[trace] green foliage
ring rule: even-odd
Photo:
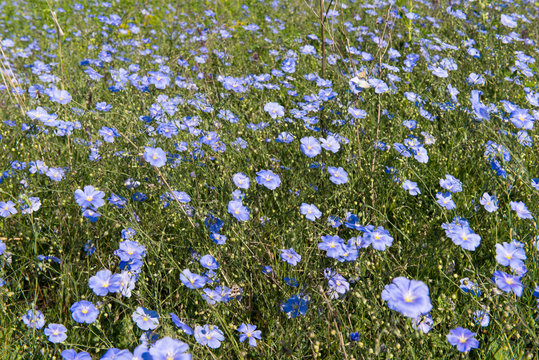
[[[538,191],[531,186],[531,179],[539,175],[537,135],[530,131],[534,146],[526,148],[506,132],[511,129],[500,113],[481,123],[471,116],[467,75],[489,71],[481,98],[498,105],[502,99],[525,105],[523,86],[537,90],[537,77],[523,78],[520,86],[502,79],[516,75],[512,69],[515,51],[533,51],[519,42],[502,46],[493,29],[482,32],[478,16],[470,24],[453,18],[438,7],[428,8],[413,1],[413,11],[441,19],[439,30],[426,21],[407,21],[402,10],[410,1],[397,0],[395,10],[403,18],[385,33],[389,46],[402,54],[419,53],[423,39],[438,36],[443,42],[461,46],[456,28],[474,36],[482,57],[474,59],[463,50],[439,54],[453,58],[459,67],[448,79],[434,77],[424,61],[412,72],[399,72],[396,93],[375,94],[372,88],[354,96],[349,90],[351,62],[327,66],[326,75],[339,99],[327,102],[317,116],[324,117],[327,128],[316,134],[300,121],[276,123],[263,109],[267,102],[277,102],[290,112],[304,97],[320,90],[303,75],[322,72],[320,59],[299,55],[296,73],[289,74],[298,98],[289,95],[283,78],[278,78],[279,89],[236,93],[224,89],[217,76],[259,75],[280,68],[287,50],[312,43],[320,55],[320,44],[306,37],[320,32],[313,1],[282,1],[276,9],[265,1],[185,1],[178,5],[165,1],[142,2],[133,0],[112,3],[110,9],[79,0],[92,15],[120,14],[123,25],[112,27],[73,9],[73,1],[52,2],[66,11],[56,13],[65,35],[59,48],[48,4],[20,3],[4,5],[0,22],[10,33],[36,38],[41,49],[28,58],[13,56],[25,46],[18,43],[8,54],[10,66],[18,72],[24,92],[19,99],[10,88],[0,93],[0,114],[17,125],[0,124],[0,169],[8,171],[13,160],[29,163],[40,159],[52,167],[68,167],[64,180],[58,182],[23,170],[29,186],[21,184],[22,177],[5,177],[0,187],[0,201],[17,201],[21,194],[40,197],[42,209],[30,215],[17,214],[0,221],[0,236],[11,256],[1,260],[0,277],[7,282],[0,290],[0,359],[59,359],[61,351],[70,347],[99,357],[110,347],[134,349],[143,333],[130,318],[138,305],[159,312],[160,324],[155,333],[185,341],[196,359],[325,359],[458,358],[460,353],[445,340],[449,330],[459,326],[474,330],[481,345],[468,356],[483,359],[533,358],[538,350],[537,303],[531,292],[539,278],[538,253],[532,242],[539,236],[535,221],[520,220],[510,208],[510,201],[524,201],[537,216]],[[227,150],[223,153],[206,146],[200,158],[190,157],[196,137],[183,130],[175,137],[150,136],[139,116],[146,116],[160,94],[183,99],[173,120],[198,115],[202,131],[217,131]],[[362,234],[341,226],[337,231],[325,224],[328,214],[345,218],[348,211],[357,215],[361,224],[385,227],[395,240],[385,252],[361,248],[356,262],[337,262],[316,247],[322,235],[337,234],[346,240]],[[88,279],[104,268],[119,273],[118,246],[122,229],[133,228],[147,252],[139,279],[130,298],[115,294],[99,297],[88,287]],[[381,297],[384,287],[398,276],[421,280],[429,286],[434,327],[427,335],[413,329],[411,320],[389,309]],[[222,284],[243,288],[242,300],[208,305],[198,290],[189,290],[178,280],[181,270],[204,271],[189,251],[213,255],[221,266],[217,273]],[[162,91],[152,86],[144,93],[129,85],[115,93],[107,88],[115,84],[109,70],[129,67],[118,55],[140,65],[140,74],[158,70],[160,60],[176,74],[192,79],[204,72],[195,90],[171,86]],[[495,244],[518,239],[526,245],[528,271],[523,295],[498,294],[491,278],[496,269]],[[377,23],[377,16],[386,16],[388,8],[378,9],[375,17],[357,2],[350,2],[335,23],[329,22],[326,37],[334,42],[326,50],[347,59],[346,46],[361,34],[343,29],[343,22],[361,16],[354,26],[367,26],[381,35],[385,23]],[[434,136],[436,143],[428,147],[429,164],[400,156],[395,150],[375,151],[374,143],[402,143],[411,133],[401,122],[416,119],[419,129]],[[53,65],[51,73],[59,77],[58,86],[69,91],[73,98],[68,106],[50,102],[43,93],[36,99],[30,98],[27,85],[41,83],[29,66],[39,57]],[[123,210],[106,204],[94,224],[83,217],[73,193],[87,184],[129,200]],[[169,319],[171,311],[191,325],[216,324],[227,337],[219,349],[208,349],[175,327]],[[457,216],[465,217],[483,240],[474,252],[465,251],[447,238],[441,226]],[[47,323],[63,323],[69,330],[64,344],[49,343],[41,330],[30,330],[20,319],[31,307],[43,311]],[[63,121],[79,121],[82,127],[69,136],[56,136],[24,113],[44,104]],[[323,137],[336,132],[350,141],[337,153],[326,152],[310,160],[299,150],[299,139],[308,136]],[[251,178],[251,187],[243,192],[252,217],[246,223],[236,221],[226,210],[235,187],[231,179],[239,171]],[[453,196],[458,209],[449,211],[436,204],[439,181],[449,173],[464,183],[464,191]],[[483,154],[488,140],[504,146],[511,155],[511,162],[502,162],[508,178],[498,177]],[[333,267],[353,283],[348,294],[329,301],[324,269]],[[99,305],[100,315],[94,324],[78,324],[71,318],[70,305],[85,298]],[[84,72],[83,59],[96,59],[107,43],[119,50],[104,68],[94,67],[105,79],[93,82]],[[176,162],[157,171],[143,160],[144,148],[155,143],[166,151],[179,155]],[[289,319],[279,305],[300,292],[310,297],[307,315]],[[209,212],[225,221],[226,244],[217,246],[203,222]],[[237,327],[242,323],[256,324],[263,334],[255,349],[238,341]],[[117,129],[121,136],[99,146],[100,161],[89,161],[89,144],[101,139],[97,132],[104,126]],[[174,201],[164,208],[160,196],[172,189],[189,193],[195,216],[186,216],[187,209]],[[282,185],[273,192],[256,185],[256,171],[269,168],[280,174]],[[347,169],[349,182],[343,185],[332,184],[325,168],[308,165],[316,162]],[[412,197],[383,170],[396,167],[398,179],[416,181],[423,194]],[[500,211],[488,214],[478,203],[483,193],[497,194]],[[434,105],[448,103],[447,84],[459,87],[459,107],[445,111]],[[425,109],[438,118],[429,122],[421,116],[420,107],[402,96],[411,91],[426,100]],[[295,268],[280,261],[280,249],[292,248],[303,256]],[[301,203],[315,204],[324,214],[314,223],[300,214]],[[209,113],[195,109],[186,102],[201,93],[215,109]],[[474,311],[485,306],[490,312],[491,324],[484,329],[474,322]],[[465,276],[477,283],[482,295],[476,298],[458,287]],[[191,72],[194,54],[202,47],[209,49],[207,61]],[[385,52],[380,58],[358,64],[372,77],[375,62],[392,63]],[[368,116],[353,123],[347,113],[348,106],[364,109]],[[202,37],[203,29],[221,26],[234,36],[225,40],[213,31]],[[240,118],[237,124],[216,117],[220,109],[228,109]],[[289,146],[274,141],[285,130],[296,138]],[[376,43],[367,39],[360,50],[379,56]],[[261,37],[243,27],[251,23],[265,27]],[[264,121],[273,125],[255,132],[245,125]],[[238,152],[232,144],[239,136],[248,142],[247,148]],[[113,105],[110,112],[94,111],[97,101]],[[140,182],[140,188],[130,191],[123,183],[130,178]],[[176,152],[175,143],[188,142],[189,154]],[[495,7],[485,8],[486,19],[500,18]],[[147,194],[147,201],[131,201],[135,190]],[[96,248],[95,254],[88,257],[83,248],[89,240]],[[211,8],[219,15],[215,23],[203,12]],[[56,256],[63,261],[37,260],[38,255]],[[142,30],[136,35],[126,26],[136,23]],[[176,60],[188,58],[190,67],[182,68]],[[273,275],[262,274],[264,265],[272,265]],[[146,48],[163,58],[140,55]],[[284,278],[295,278],[299,286],[286,285]],[[267,14],[273,21],[275,33],[263,19]],[[223,62],[212,51],[227,52]],[[351,332],[359,332],[359,341],[350,341]],[[71,106],[84,110],[83,116],[71,111]],[[280,58],[271,55],[270,49],[279,50]],[[23,122],[34,127],[23,133]],[[527,35],[537,42],[537,30]],[[529,64],[536,76],[538,64]],[[470,18],[475,9],[465,7]]]

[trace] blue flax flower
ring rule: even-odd
[[[314,204],[310,204],[302,203],[300,207],[300,211],[302,215],[306,215],[304,216],[309,220],[314,221],[319,218],[321,217],[322,213]]]
[[[89,324],[94,322],[97,318],[99,311],[92,302],[86,300],[82,300],[74,303],[70,308],[72,317],[76,322],[81,323],[85,323]]]
[[[329,275],[328,284],[330,291],[329,290],[330,299],[337,299],[339,296],[344,294],[349,291],[350,287],[350,283],[341,275],[337,273]]]
[[[451,345],[456,346],[458,351],[465,353],[469,351],[474,348],[479,348],[479,341],[473,337],[477,334],[469,330],[461,327],[458,327],[449,331],[451,332],[446,336],[447,340]]]
[[[2,202],[4,201],[0,202],[0,216],[3,217],[7,217],[13,214],[16,214],[17,212],[16,208],[15,207],[15,203],[11,202],[13,201]]]
[[[292,248],[288,249],[281,249],[281,260],[293,266],[297,265],[301,260],[301,256],[295,252]]]
[[[204,287],[207,281],[207,278],[198,274],[194,273],[191,273],[189,269],[184,269],[180,275],[180,279],[185,286],[190,289],[196,289]]]
[[[373,248],[380,251],[384,251],[386,248],[391,246],[394,239],[387,230],[382,227],[377,227],[375,230],[366,232],[364,238],[366,242],[372,244]]]
[[[91,356],[87,352],[83,351],[78,353],[73,349],[67,349],[62,351],[60,355],[61,355],[63,360],[92,360]]]
[[[493,280],[500,289],[505,292],[512,292],[519,297],[522,295],[523,285],[520,280],[520,276],[514,276],[506,273],[502,271],[495,271],[493,274]]]
[[[132,360],[133,356],[131,352],[129,350],[125,349],[110,348],[100,359],[101,360]]]
[[[533,217],[532,213],[528,210],[526,206],[522,201],[516,202],[511,201],[510,206],[511,204],[511,209],[516,212],[517,216],[521,219],[533,219]]]
[[[280,117],[284,116],[284,107],[277,103],[272,102],[268,102],[270,103],[265,104],[264,109],[270,115],[272,119],[277,119],[275,118]]]
[[[248,189],[250,185],[250,179],[244,174],[240,172],[233,175],[233,181],[236,186],[241,189]]]
[[[421,194],[421,192],[416,182],[413,182],[409,180],[405,180],[402,184],[402,188],[407,191],[408,191],[410,195],[415,196],[419,194]]]
[[[312,158],[320,154],[321,150],[321,146],[319,142],[315,137],[309,136],[310,137],[305,137],[300,140],[301,144],[300,149],[307,157]]]
[[[440,182],[440,186],[445,189],[453,193],[460,192],[462,191],[462,183],[457,179],[451,175],[446,175],[445,179],[441,179]]]
[[[189,350],[189,345],[179,340],[171,338],[167,336],[161,339],[157,340],[149,350],[149,355],[152,360],[191,360],[193,355],[185,352]],[[143,355],[143,359],[147,359]]]
[[[426,284],[421,281],[415,280],[410,280],[404,277],[398,277],[393,280],[392,284],[386,285],[382,293],[382,299],[388,302],[388,307],[393,310],[400,312],[403,315],[412,318],[416,318],[421,315],[429,313],[431,311],[432,307],[429,294],[429,290]]]
[[[286,302],[281,305],[281,310],[285,313],[291,318],[295,318],[300,315],[305,316],[308,309],[308,305],[307,301],[303,297],[296,295],[291,296]]]
[[[139,306],[136,310],[132,315],[132,318],[139,328],[143,330],[152,330],[156,328],[159,324],[159,319],[158,321],[159,316],[157,312],[152,310],[147,309]]]
[[[228,204],[228,212],[232,215],[239,221],[248,221],[249,219],[249,214],[250,212],[248,208],[241,203],[243,202],[236,200],[231,200]]]
[[[261,340],[261,332],[260,330],[256,330],[256,325],[254,325],[242,323],[238,329],[236,330],[241,333],[239,338],[240,342],[244,342],[247,338],[249,342],[250,347],[256,347],[256,339]]]
[[[436,196],[438,204],[448,210],[451,210],[456,208],[456,204],[455,203],[452,199],[452,195],[449,191],[444,193],[438,192]]]
[[[481,237],[472,230],[466,220],[462,219],[462,221],[455,220],[449,224],[444,223],[442,226],[445,230],[447,236],[452,239],[455,244],[460,246],[466,250],[473,251],[480,245]]]
[[[327,169],[329,174],[331,175],[330,180],[332,182],[337,185],[344,184],[348,182],[348,173],[341,167],[328,167]]]
[[[160,148],[159,147],[155,148],[150,147],[146,147],[145,150],[144,155],[144,159],[153,166],[157,167],[161,167],[165,165],[166,163],[166,153]]]
[[[513,269],[519,269],[524,265],[524,261],[526,257],[525,251],[522,243],[514,241],[510,243],[505,242],[502,244],[496,244],[496,259],[499,264],[503,266],[509,266]]]
[[[49,341],[55,343],[60,343],[66,340],[67,338],[67,330],[64,325],[60,324],[49,324],[47,328],[44,331],[45,336],[47,336]]]
[[[28,310],[26,314],[24,315],[22,319],[23,321],[28,327],[37,329],[41,329],[45,324],[45,320],[44,316],[42,312],[38,310]]]
[[[185,334],[189,335],[193,335],[193,333],[194,333],[192,328],[180,320],[178,316],[173,313],[170,313],[171,319],[175,326],[181,329]]]
[[[120,291],[121,285],[121,276],[118,274],[112,274],[110,270],[105,270],[98,271],[95,276],[92,276],[89,280],[89,287],[93,290],[96,295],[103,296],[107,295],[109,293],[115,293]]]
[[[488,326],[490,322],[490,318],[489,311],[484,308],[483,309],[474,311],[474,319],[475,323],[479,324],[483,327],[487,327]]]
[[[78,205],[83,209],[90,208],[97,209],[105,204],[104,198],[105,194],[103,191],[97,191],[93,186],[89,185],[88,186],[84,186],[84,190],[78,189],[75,192],[75,199]]]
[[[319,139],[321,143],[321,147],[333,153],[337,153],[340,149],[340,143],[334,136],[330,135],[325,139],[323,138],[319,138]]]
[[[270,170],[262,170],[256,173],[257,175],[256,180],[258,184],[262,185],[271,190],[273,190],[280,186],[281,181],[278,175],[274,173]]]
[[[199,261],[201,265],[207,269],[212,270],[216,270],[219,268],[219,264],[218,263],[214,257],[210,255],[203,255]]]
[[[480,204],[484,206],[485,210],[489,212],[494,212],[498,210],[498,199],[493,194],[492,196],[486,192],[482,195],[482,196],[480,200]]]
[[[343,255],[346,250],[345,244],[343,239],[336,235],[333,236],[329,235],[324,235],[326,236],[321,236],[322,242],[317,245],[320,250],[325,250],[328,257],[334,258],[338,258]]]
[[[206,345],[210,348],[215,349],[220,347],[222,342],[225,338],[223,333],[217,326],[213,325],[206,325],[202,326],[197,326],[194,332],[196,341],[202,345]]]

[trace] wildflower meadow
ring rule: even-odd
[[[529,0],[3,0],[0,11],[0,360],[22,359],[93,360],[280,359],[535,359],[539,354],[539,136],[534,125],[539,119],[539,2]]]

